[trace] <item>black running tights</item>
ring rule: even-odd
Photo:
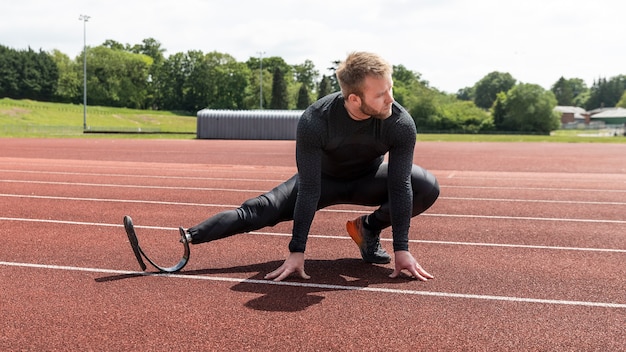
[[[268,192],[246,201],[238,208],[221,212],[188,229],[194,244],[212,241],[241,233],[257,230],[267,226],[273,226],[280,222],[292,220],[294,211],[298,187],[298,178],[297,174]],[[355,180],[342,180],[323,178],[318,209],[337,204],[354,204],[370,206],[380,206],[372,213],[374,222],[382,229],[391,225],[387,186],[387,164],[383,163],[376,172]],[[417,216],[426,210],[435,202],[439,195],[439,186],[437,180],[431,173],[417,165],[413,165],[411,175],[413,195],[413,205],[412,216]]]

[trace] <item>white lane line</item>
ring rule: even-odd
[[[137,178],[154,179],[192,180],[223,181],[234,181],[257,182],[283,182],[285,179],[269,179],[247,178],[210,177],[190,176],[176,176],[154,175],[126,174],[104,173],[91,173],[69,172],[40,171],[26,170],[20,170],[0,169],[0,172],[14,173],[37,174],[63,175],[70,176],[86,176],[109,177]]]
[[[55,200],[74,201],[102,202],[123,203],[148,204],[165,205],[187,206],[202,207],[216,207],[237,208],[238,206],[223,204],[192,203],[186,202],[159,201],[141,200],[114,199],[100,198],[69,197],[57,196],[44,196],[30,195],[8,194],[0,194],[0,197],[15,198],[45,199]]]
[[[0,182],[11,183],[18,183],[41,184],[50,185],[73,186],[102,187],[126,188],[149,189],[185,190],[204,191],[217,191],[242,192],[263,193],[268,191],[268,189],[262,190],[252,190],[232,189],[218,188],[196,187],[166,186],[135,185],[115,184],[93,183],[69,182],[38,181],[13,180],[0,180]]]
[[[323,284],[284,281],[278,282],[267,280],[246,279],[226,277],[201,275],[170,274],[166,274],[96,268],[25,263],[0,261],[0,265],[6,266],[39,269],[73,271],[88,272],[106,274],[155,276],[191,280],[201,280],[225,282],[244,283],[263,285],[275,285],[318,289],[326,290],[362,291],[366,292],[425,296],[466,299],[529,303],[552,305],[583,306],[592,307],[607,308],[626,309],[626,304],[609,302],[579,301],[569,300],[543,299],[520,297],[488,295],[425,291],[387,288]]]
[[[537,203],[571,204],[592,205],[626,205],[626,202],[615,202],[593,201],[583,201],[575,200],[577,201],[565,200],[555,200],[533,199],[526,199],[494,198],[467,197],[453,197],[441,196],[437,198],[439,199],[470,201],[500,202]]]
[[[226,173],[238,173],[250,171],[249,168],[240,168],[235,170],[229,165],[214,165],[218,170],[202,168],[195,169],[189,168],[185,169],[187,174],[183,176],[169,175],[150,175],[131,173],[106,173],[61,171],[37,170],[11,169],[0,169],[0,173],[50,174],[55,175],[87,176],[110,177],[148,178],[161,179],[181,179],[204,180],[225,180],[248,181],[275,182],[281,182],[285,179],[273,179],[215,177],[193,176],[189,175],[190,172],[197,172],[205,174],[211,171],[218,171]],[[533,173],[517,172],[491,172],[497,174],[506,174],[508,179],[519,181],[546,181],[546,173],[550,179],[558,178],[560,182],[595,183],[626,183],[626,177],[622,174],[596,174],[582,173],[572,177],[570,173],[547,173],[537,172]],[[481,171],[479,176],[456,175],[458,171],[429,170],[435,174],[442,173],[441,179],[495,180],[502,180],[504,176],[486,176]],[[153,167],[124,167],[124,169],[133,170],[141,169],[142,170],[161,170],[161,168]],[[282,167],[279,173],[292,172],[296,172],[295,167]],[[268,173],[267,169],[254,169],[254,173]],[[33,166],[39,166],[42,164],[17,163],[21,165]],[[112,167],[107,166],[96,166],[100,169],[109,169]],[[76,167],[85,168],[73,164],[69,167]],[[89,169],[96,167],[90,164]],[[524,177],[514,176],[520,174]],[[464,187],[462,186],[450,186],[453,187]],[[118,169],[121,167],[117,166],[114,168]],[[271,172],[275,174],[278,172]]]
[[[507,186],[470,186],[448,185],[441,185],[442,188],[472,189],[478,189],[501,190],[534,191],[567,192],[589,192],[612,193],[626,193],[626,189],[618,189],[580,188],[568,188],[546,187],[529,187]]]
[[[428,240],[409,240],[410,243],[436,244],[441,245],[475,246],[486,247],[516,248],[533,249],[558,250],[577,251],[603,252],[626,253],[626,249],[602,248],[578,247],[565,247],[555,246],[535,245],[513,244],[488,243],[478,242],[446,241]],[[248,234],[287,237],[291,237],[291,234],[285,233],[251,231]],[[349,239],[349,237],[345,236],[315,235],[309,235],[308,237],[332,239]],[[390,238],[382,238],[379,240],[390,242],[394,241]]]
[[[479,219],[502,220],[546,221],[565,222],[599,223],[616,224],[626,224],[626,220],[594,219],[562,218],[526,217],[502,216],[463,214],[452,214],[430,213],[426,212],[419,215],[430,217],[447,217],[458,218]],[[42,198],[66,200],[87,201],[117,202],[122,203],[138,203],[147,204],[170,205],[194,206],[227,208],[237,208],[239,205],[212,204],[156,201],[132,200],[101,199],[93,198],[54,197],[42,196],[20,196],[17,197],[32,198]],[[325,209],[321,209],[320,212],[345,213],[363,213],[363,211],[359,210]],[[10,197],[15,195],[0,194],[0,197]]]
[[[37,195],[15,194],[0,193],[0,197],[5,197],[39,199],[62,200],[79,201],[102,202],[137,203],[151,204],[168,205],[177,205],[196,206],[213,207],[217,206],[222,207],[238,207],[233,205],[217,204],[189,203],[185,202],[156,201],[144,200],[131,200],[123,199],[101,198],[70,197],[62,196],[47,196]],[[611,202],[589,201],[548,200],[518,199],[496,198],[484,198],[462,197],[448,197],[442,196],[437,199],[472,201],[499,202],[526,203],[546,203],[592,205],[626,205],[626,202]]]
[[[626,220],[616,220],[594,219],[587,219],[565,218],[552,218],[530,217],[522,217],[500,216],[479,215],[465,214],[434,214],[424,213],[419,215],[420,216],[452,217],[459,218],[491,219],[504,220],[546,221],[567,222],[597,223],[622,224],[626,224]]]
[[[23,183],[74,186],[103,187],[137,188],[140,189],[164,189],[187,190],[203,190],[220,191],[243,192],[266,192],[270,189],[261,190],[247,189],[249,190],[235,189],[213,188],[194,187],[143,185],[121,184],[94,183],[76,182],[41,181],[26,180],[0,179],[0,182],[9,183]],[[586,192],[609,193],[626,193],[626,189],[602,189],[594,188],[590,189],[582,188],[556,188],[534,187],[527,187],[485,186],[456,186],[443,184],[440,188],[475,189],[504,190],[525,191],[567,192]],[[247,181],[250,179],[240,179],[228,178],[226,180]],[[257,180],[261,182],[273,180]]]
[[[421,240],[408,240],[412,243],[438,244],[443,245],[476,246],[493,247],[516,248],[534,249],[557,250],[579,251],[598,252],[626,253],[626,249],[602,248],[578,247],[567,247],[534,245],[512,244],[485,243],[475,242],[443,241]],[[39,223],[48,223],[69,225],[86,226],[115,227],[123,227],[122,223],[118,224],[58,220],[46,219],[16,218],[0,217],[0,221],[34,222]],[[135,225],[134,227],[140,229],[145,229],[171,231],[178,231],[178,227],[149,226],[145,225]],[[257,231],[252,231],[247,234],[256,235],[272,236],[283,237],[291,237],[290,233],[267,232]],[[308,238],[318,238],[347,240],[352,238],[346,236],[341,236],[319,235],[310,234]],[[393,241],[389,238],[381,238],[381,241]]]

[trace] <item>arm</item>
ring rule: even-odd
[[[407,123],[395,125],[399,130],[394,134],[395,140],[389,154],[389,163],[388,186],[389,190],[394,252],[394,270],[390,276],[392,278],[398,277],[403,270],[407,270],[411,276],[419,280],[424,281],[435,278],[423,269],[408,250],[409,239],[408,234],[412,215],[413,195],[411,184],[411,171],[413,164],[413,152],[415,147],[416,131],[412,119],[407,115],[410,120],[403,119]]]
[[[296,145],[296,161],[298,173],[298,193],[294,210],[292,236],[289,246],[290,252],[304,252],[306,248],[307,237],[317,208],[321,192],[321,167],[322,151],[320,143],[319,128],[306,112],[298,125]]]
[[[388,189],[390,208],[394,251],[408,251],[408,236],[412,214],[413,200],[413,194],[411,182],[411,173],[413,165],[413,155],[415,146],[416,134],[415,125],[410,117],[400,118],[395,122],[391,137],[388,168]]]
[[[304,253],[308,235],[317,207],[321,191],[321,155],[322,151],[319,145],[319,132],[310,123],[310,112],[306,111],[298,125],[296,144],[296,159],[298,171],[298,191],[294,213],[294,222],[291,240],[289,244],[290,254],[281,266],[272,272],[267,274],[264,278],[280,281],[286,278],[293,273],[297,273],[301,278],[310,279],[304,270]]]

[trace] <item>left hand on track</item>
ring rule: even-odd
[[[389,277],[394,278],[398,277],[402,270],[407,270],[413,278],[423,281],[427,281],[429,279],[434,279],[434,276],[425,271],[421,266],[408,251],[395,251],[395,268],[392,274],[389,275]]]

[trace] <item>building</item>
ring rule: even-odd
[[[608,126],[611,125],[615,126],[618,125],[622,125],[626,124],[626,109],[617,107],[619,108],[605,109],[604,111],[594,114],[590,116],[591,121],[604,122],[604,124]]]
[[[561,114],[561,125],[563,126],[583,124],[588,125],[590,122],[590,114],[584,109],[579,107],[573,106],[557,106],[553,109]]]

